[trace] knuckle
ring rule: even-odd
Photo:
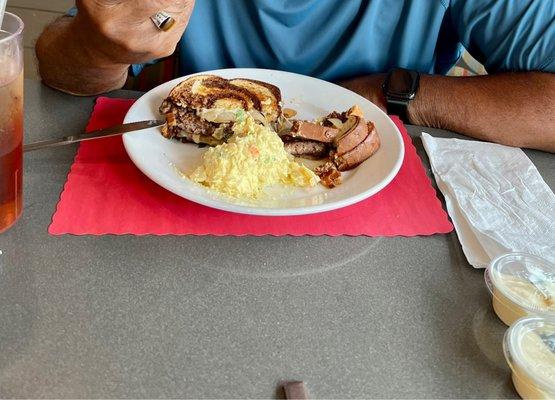
[[[141,52],[140,46],[131,38],[123,36],[118,36],[112,35],[107,37],[110,41],[118,50],[121,55],[126,55],[130,56],[137,53]]]

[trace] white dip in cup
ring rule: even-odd
[[[503,345],[505,357],[512,371],[512,380],[517,391],[523,399],[555,399],[555,316],[546,317],[536,316],[519,319],[506,333]]]
[[[492,295],[492,304],[495,312],[505,324],[510,325],[519,318],[529,315],[555,315],[555,266],[542,258],[524,253],[510,253],[498,257],[492,261],[486,270],[485,275],[486,283]]]

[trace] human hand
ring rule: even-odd
[[[194,6],[194,0],[77,0],[76,4],[78,11],[73,23],[73,33],[78,35],[85,51],[95,50],[93,58],[97,56],[113,63],[128,64],[140,63],[172,55],[187,25]],[[163,10],[168,13],[177,21],[170,31],[165,32],[158,30],[149,17]]]

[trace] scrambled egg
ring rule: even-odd
[[[265,187],[270,185],[279,184],[301,187],[312,187],[318,183],[319,179],[315,173],[306,167],[294,161],[292,156],[287,153],[281,140],[277,134],[269,128],[256,123],[252,116],[240,111],[233,129],[234,134],[228,142],[209,149],[203,156],[203,163],[190,175],[190,179],[224,194],[241,199],[256,199],[262,194]]]

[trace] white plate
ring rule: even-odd
[[[227,211],[246,214],[278,216],[312,214],[341,208],[361,201],[377,193],[390,183],[399,171],[404,155],[404,146],[400,132],[388,116],[372,103],[359,95],[334,84],[311,77],[280,71],[257,69],[224,69],[204,73],[214,74],[227,78],[251,78],[272,83],[281,89],[284,106],[298,110],[296,118],[313,119],[327,114],[332,111],[345,111],[356,103],[360,106],[366,118],[374,122],[381,140],[381,147],[376,154],[352,171],[343,174],[343,183],[336,188],[328,189],[320,185],[314,188],[272,188],[272,199],[253,203],[243,203],[220,195],[180,176],[178,169],[188,174],[199,165],[204,151],[193,144],[189,144],[163,138],[158,128],[125,134],[123,140],[127,152],[134,163],[145,175],[164,188],[182,197],[207,206]],[[125,123],[145,120],[160,119],[158,108],[171,89],[187,77],[182,77],[166,83],[146,93],[132,106],[125,118]]]

